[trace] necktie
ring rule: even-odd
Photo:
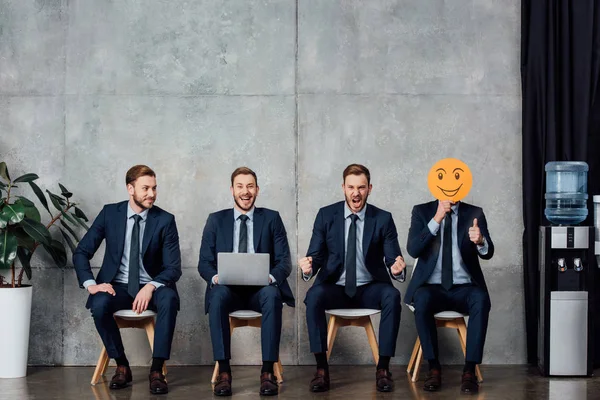
[[[345,294],[352,298],[356,293],[356,244],[357,240],[356,229],[356,222],[359,217],[355,214],[350,214],[351,221],[348,236],[345,265],[346,269],[345,286]]]
[[[452,255],[452,219],[451,214],[454,212],[452,211],[448,213],[447,212],[444,222],[443,242],[442,265],[442,287],[447,290],[450,290],[453,284]]]
[[[130,296],[135,298],[140,288],[139,273],[140,262],[139,261],[140,245],[139,241],[140,231],[140,222],[142,217],[137,214],[133,216],[134,220],[134,224],[132,232],[130,247],[129,263],[128,286],[128,292]]]
[[[238,253],[247,253],[248,249],[247,226],[246,222],[249,218],[247,215],[243,214],[239,216],[240,221],[241,221],[240,225],[239,242],[238,249]]]

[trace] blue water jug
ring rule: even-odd
[[[545,216],[552,224],[561,225],[576,225],[582,222],[586,219],[588,214],[587,203],[588,196],[587,191],[587,175],[589,168],[587,163],[583,162],[550,162],[545,165],[546,177],[546,192],[545,197],[546,201]]]

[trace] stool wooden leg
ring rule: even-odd
[[[408,364],[407,371],[410,374],[415,364],[418,352],[421,347],[420,339],[418,335],[417,336],[413,350]]]
[[[218,362],[215,362],[215,365],[211,379],[211,384],[216,384],[218,375],[219,367],[219,366]]]
[[[101,379],[103,374],[104,374],[109,362],[109,358],[106,350],[103,344],[103,346],[93,375],[91,382],[91,385],[96,385]]]
[[[329,326],[328,324],[327,346],[327,360],[329,360],[332,348],[334,343],[338,328],[339,327],[337,317],[333,315],[330,315]]]
[[[154,318],[149,318],[144,324],[144,328],[146,332],[151,350],[153,353],[154,343],[155,326],[155,322]],[[167,371],[166,362],[165,362],[162,369],[165,380],[166,382]]]
[[[283,383],[283,367],[279,358],[278,360],[274,365],[274,371],[275,375],[278,379],[278,383],[280,384]]]
[[[378,345],[374,330],[370,316],[366,316],[363,325],[364,326],[373,355],[376,364],[378,364],[379,358],[379,353]]]
[[[423,357],[423,353],[422,348],[420,345],[419,348],[418,353],[416,359],[415,366],[412,377],[412,382],[416,382],[418,381],[420,369]]]

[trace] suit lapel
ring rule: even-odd
[[[467,233],[470,218],[469,217],[469,211],[468,206],[464,203],[460,203],[458,214],[457,234],[458,244],[459,250],[462,246],[462,244]]]
[[[362,244],[363,242],[363,257],[366,259],[368,251],[373,234],[376,223],[376,217],[373,208],[366,205],[364,226],[363,237]]]
[[[225,252],[233,252],[233,239],[234,225],[235,223],[233,209],[231,209],[226,212],[224,216],[224,220],[222,224],[223,228],[224,241],[225,245]]]
[[[340,247],[340,252],[342,259],[342,264],[346,261],[344,256],[345,252],[345,231],[344,208],[344,202],[342,205],[337,211],[334,217],[334,232],[336,232],[338,242]]]
[[[148,247],[157,225],[158,210],[155,208],[151,208],[148,213],[146,221],[145,226],[142,244],[142,257],[143,257]]]
[[[116,223],[117,233],[116,238],[117,242],[116,245],[119,251],[119,260],[123,257],[124,245],[126,231],[127,221],[127,202],[123,202],[117,209],[116,219]]]
[[[255,252],[258,253],[258,249],[261,236],[262,227],[264,219],[264,217],[261,209],[255,208],[253,219],[253,243]]]

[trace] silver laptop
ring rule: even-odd
[[[269,253],[218,253],[217,263],[219,284],[226,285],[259,286],[265,286],[269,285],[270,257]]]

